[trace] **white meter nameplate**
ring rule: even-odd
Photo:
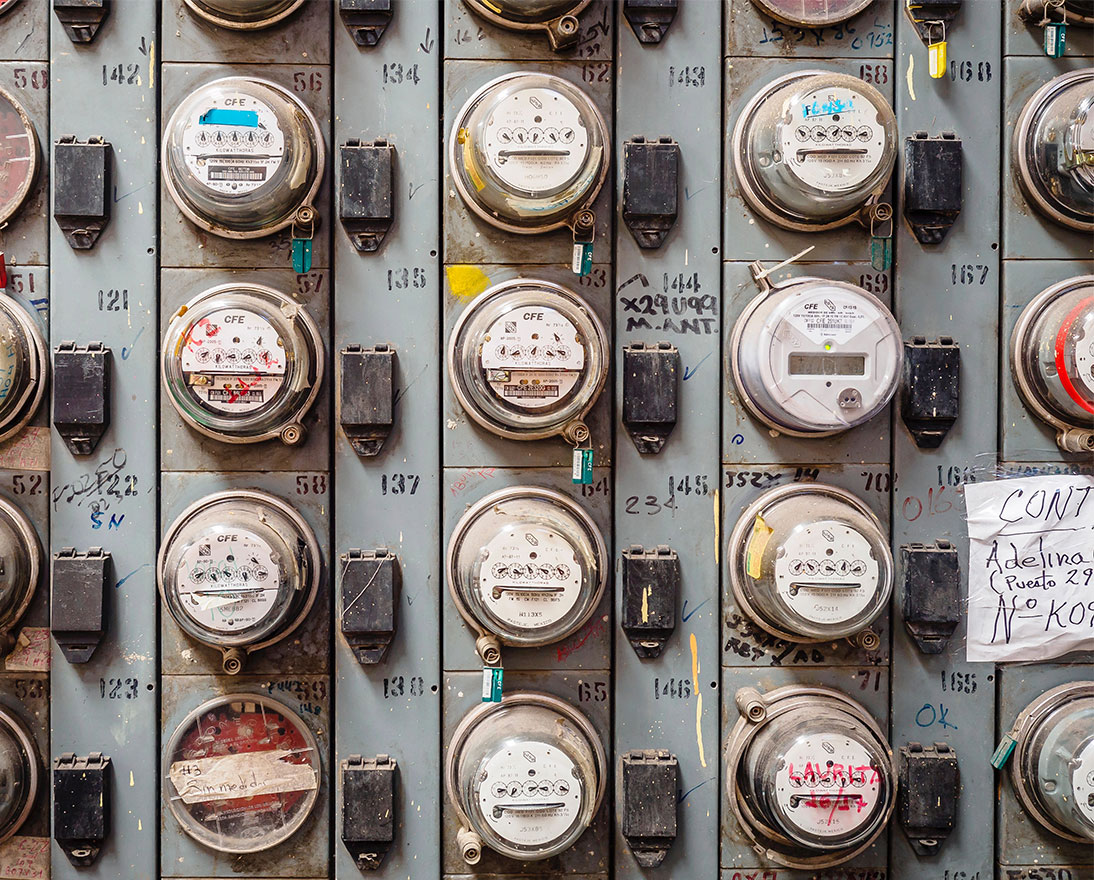
[[[481,362],[488,384],[500,398],[513,405],[528,409],[538,409],[554,405],[569,394],[577,383],[585,363],[585,347],[574,324],[558,311],[548,308],[535,308],[511,312],[494,322],[488,330],[481,347]]]
[[[277,331],[266,319],[256,313],[238,309],[223,309],[214,312],[198,321],[187,333],[181,353],[181,369],[190,376],[190,391],[211,410],[232,414],[246,413],[267,405],[283,385],[286,371],[285,357]]]
[[[1076,805],[1089,824],[1094,825],[1094,740],[1089,740],[1075,758],[1076,765],[1072,777],[1072,787]]]
[[[538,742],[522,742],[517,750],[498,752],[485,763],[479,791],[479,800],[483,816],[492,829],[504,840],[525,847],[549,844],[563,836],[572,826],[580,812],[582,797],[581,785],[574,773],[575,763],[557,748]]]
[[[819,346],[828,341],[841,345],[848,342],[881,317],[876,308],[861,296],[828,287],[822,296],[804,297],[787,313],[786,322],[810,341]]]
[[[285,151],[285,136],[272,109],[265,103],[252,96],[237,92],[224,95],[211,95],[208,102],[197,105],[186,120],[182,140],[182,150],[187,170],[201,183],[218,193],[236,195],[249,193],[259,188],[272,176],[283,160]]]
[[[255,626],[274,609],[280,587],[280,575],[275,555],[267,543],[251,533],[236,529],[229,533],[220,533],[198,540],[181,554],[176,574],[177,589],[181,608],[202,627],[213,631],[227,633]]]
[[[792,823],[804,833],[819,837],[834,837],[852,834],[869,821],[879,798],[880,779],[878,771],[871,765],[869,754],[862,744],[844,736],[823,736],[815,735],[800,739],[791,746],[783,757],[783,765],[776,773],[776,795],[778,802]]]
[[[837,86],[824,86],[802,96],[788,106],[789,120],[780,124],[779,142],[787,165],[805,183],[823,192],[837,193],[856,189],[876,171],[885,151],[886,131],[877,118],[877,108],[863,95],[849,88]]]
[[[527,88],[514,93],[496,107],[485,124],[485,141],[483,148],[492,170],[504,184],[518,190],[534,193],[547,192],[564,187],[580,173],[585,163],[589,148],[588,133],[582,122],[579,108],[564,95],[546,88]]]
[[[879,565],[872,555],[869,541],[858,531],[836,521],[820,521],[807,526],[799,526],[781,546],[775,562],[775,576],[779,595],[797,614],[814,623],[834,624],[849,620],[864,610],[876,596],[879,580]]]
[[[534,629],[554,625],[571,611],[579,596],[582,574],[574,549],[567,540],[549,528],[527,525],[515,530],[506,530],[497,535],[484,546],[480,574],[481,599],[494,615],[511,626],[524,629]]]

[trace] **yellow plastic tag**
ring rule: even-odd
[[[761,575],[761,564],[763,553],[773,531],[765,522],[762,516],[757,515],[749,539],[746,549],[746,572],[752,579],[759,579]]]
[[[943,39],[942,41],[928,45],[929,63],[929,74],[931,78],[938,79],[943,78],[946,72],[947,58],[947,42]]]

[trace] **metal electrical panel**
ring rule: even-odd
[[[1093,880],[1090,718],[1094,697],[1094,635],[1077,652],[1030,662],[970,662],[970,485],[1021,477],[1094,478],[1089,320],[1094,260],[1094,11],[1076,0],[0,0],[0,795],[0,878],[450,880]]]

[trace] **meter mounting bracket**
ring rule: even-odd
[[[904,0],[905,13],[922,42],[926,45],[939,38],[942,25],[947,31],[955,19],[963,4],[963,0]]]
[[[664,38],[678,11],[679,0],[623,0],[623,14],[639,42],[644,45],[658,45]]]
[[[339,181],[339,214],[341,222],[355,249],[360,253],[374,253],[379,249],[394,220],[394,169],[396,148],[384,138],[365,144],[358,139],[350,139],[340,147],[341,175]]]
[[[398,558],[385,547],[370,551],[352,549],[341,556],[340,576],[341,604],[340,627],[356,658],[362,665],[373,665],[382,661],[394,637],[401,589],[401,570]]]
[[[622,628],[636,654],[643,659],[654,659],[661,655],[676,626],[676,610],[681,574],[679,558],[676,552],[666,545],[647,550],[639,545],[633,545],[622,552]]]
[[[82,553],[68,546],[55,553],[52,562],[51,593],[51,633],[69,663],[86,663],[92,658],[105,633],[105,606],[108,582],[112,572],[112,556],[100,547],[92,547]]]
[[[932,544],[912,543],[901,546],[900,551],[903,575],[902,614],[905,626],[921,652],[928,654],[940,654],[962,618],[961,576],[957,549],[951,542],[939,539]]]
[[[53,9],[68,36],[73,43],[82,44],[91,43],[95,38],[101,26],[110,12],[111,0],[53,0]]]
[[[938,137],[930,137],[926,131],[916,131],[904,141],[904,184],[903,207],[904,214],[915,237],[923,245],[939,245],[956,221],[963,204],[962,142],[953,131],[942,131]]]
[[[394,0],[338,0],[339,13],[345,26],[349,31],[357,46],[363,48],[371,48],[378,45],[392,19]]]
[[[73,455],[86,456],[92,453],[110,424],[111,416],[110,394],[112,351],[101,342],[92,342],[80,347],[73,341],[64,341],[54,350],[53,377],[53,425]]]
[[[960,346],[953,338],[944,336],[929,343],[925,337],[917,336],[905,342],[901,395],[901,417],[919,447],[929,449],[938,448],[959,415],[960,399]]]
[[[622,219],[641,249],[660,248],[678,218],[678,185],[680,148],[678,143],[670,137],[651,139],[636,136],[623,144],[623,186]]]
[[[954,827],[960,793],[960,776],[957,755],[945,742],[925,747],[917,742],[910,742],[899,749],[898,791],[900,823],[914,851],[920,856],[936,855]]]
[[[394,425],[395,396],[394,392],[395,350],[384,342],[367,349],[358,344],[350,344],[340,352],[338,408],[340,423],[355,453],[364,458],[378,455]]]
[[[623,347],[623,404],[622,421],[639,452],[645,454],[659,454],[676,424],[678,410],[680,358],[679,350],[668,341],[649,345],[641,342],[635,342]]]
[[[85,142],[79,142],[74,135],[66,135],[59,138],[54,146],[54,162],[52,173],[54,184],[54,217],[66,240],[73,249],[86,250],[93,247],[109,222],[113,200],[112,176],[113,160],[113,146],[100,136],[91,137]]]
[[[53,836],[72,864],[78,867],[86,867],[94,863],[110,831],[112,806],[112,759],[99,752],[94,752],[80,758],[73,753],[65,753],[56,758],[53,765]]]
[[[621,819],[621,831],[635,860],[642,868],[655,868],[663,862],[677,835],[677,812],[679,776],[678,758],[665,749],[636,749],[624,753],[621,758],[622,792]]]
[[[351,755],[341,762],[342,792],[342,841],[353,857],[360,871],[373,871],[379,868],[394,841],[396,821],[396,802],[395,793],[397,770],[397,762],[388,755],[383,754],[364,759],[361,755]]]

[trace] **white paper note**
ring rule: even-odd
[[[169,777],[180,797],[187,804],[313,789],[317,787],[316,772],[310,764],[293,763],[286,760],[293,752],[277,749],[174,762],[169,769]]]
[[[968,661],[1030,661],[1054,658],[1075,650],[1094,650],[1094,476],[1071,475],[1034,477],[965,484],[970,551],[967,656]]]

